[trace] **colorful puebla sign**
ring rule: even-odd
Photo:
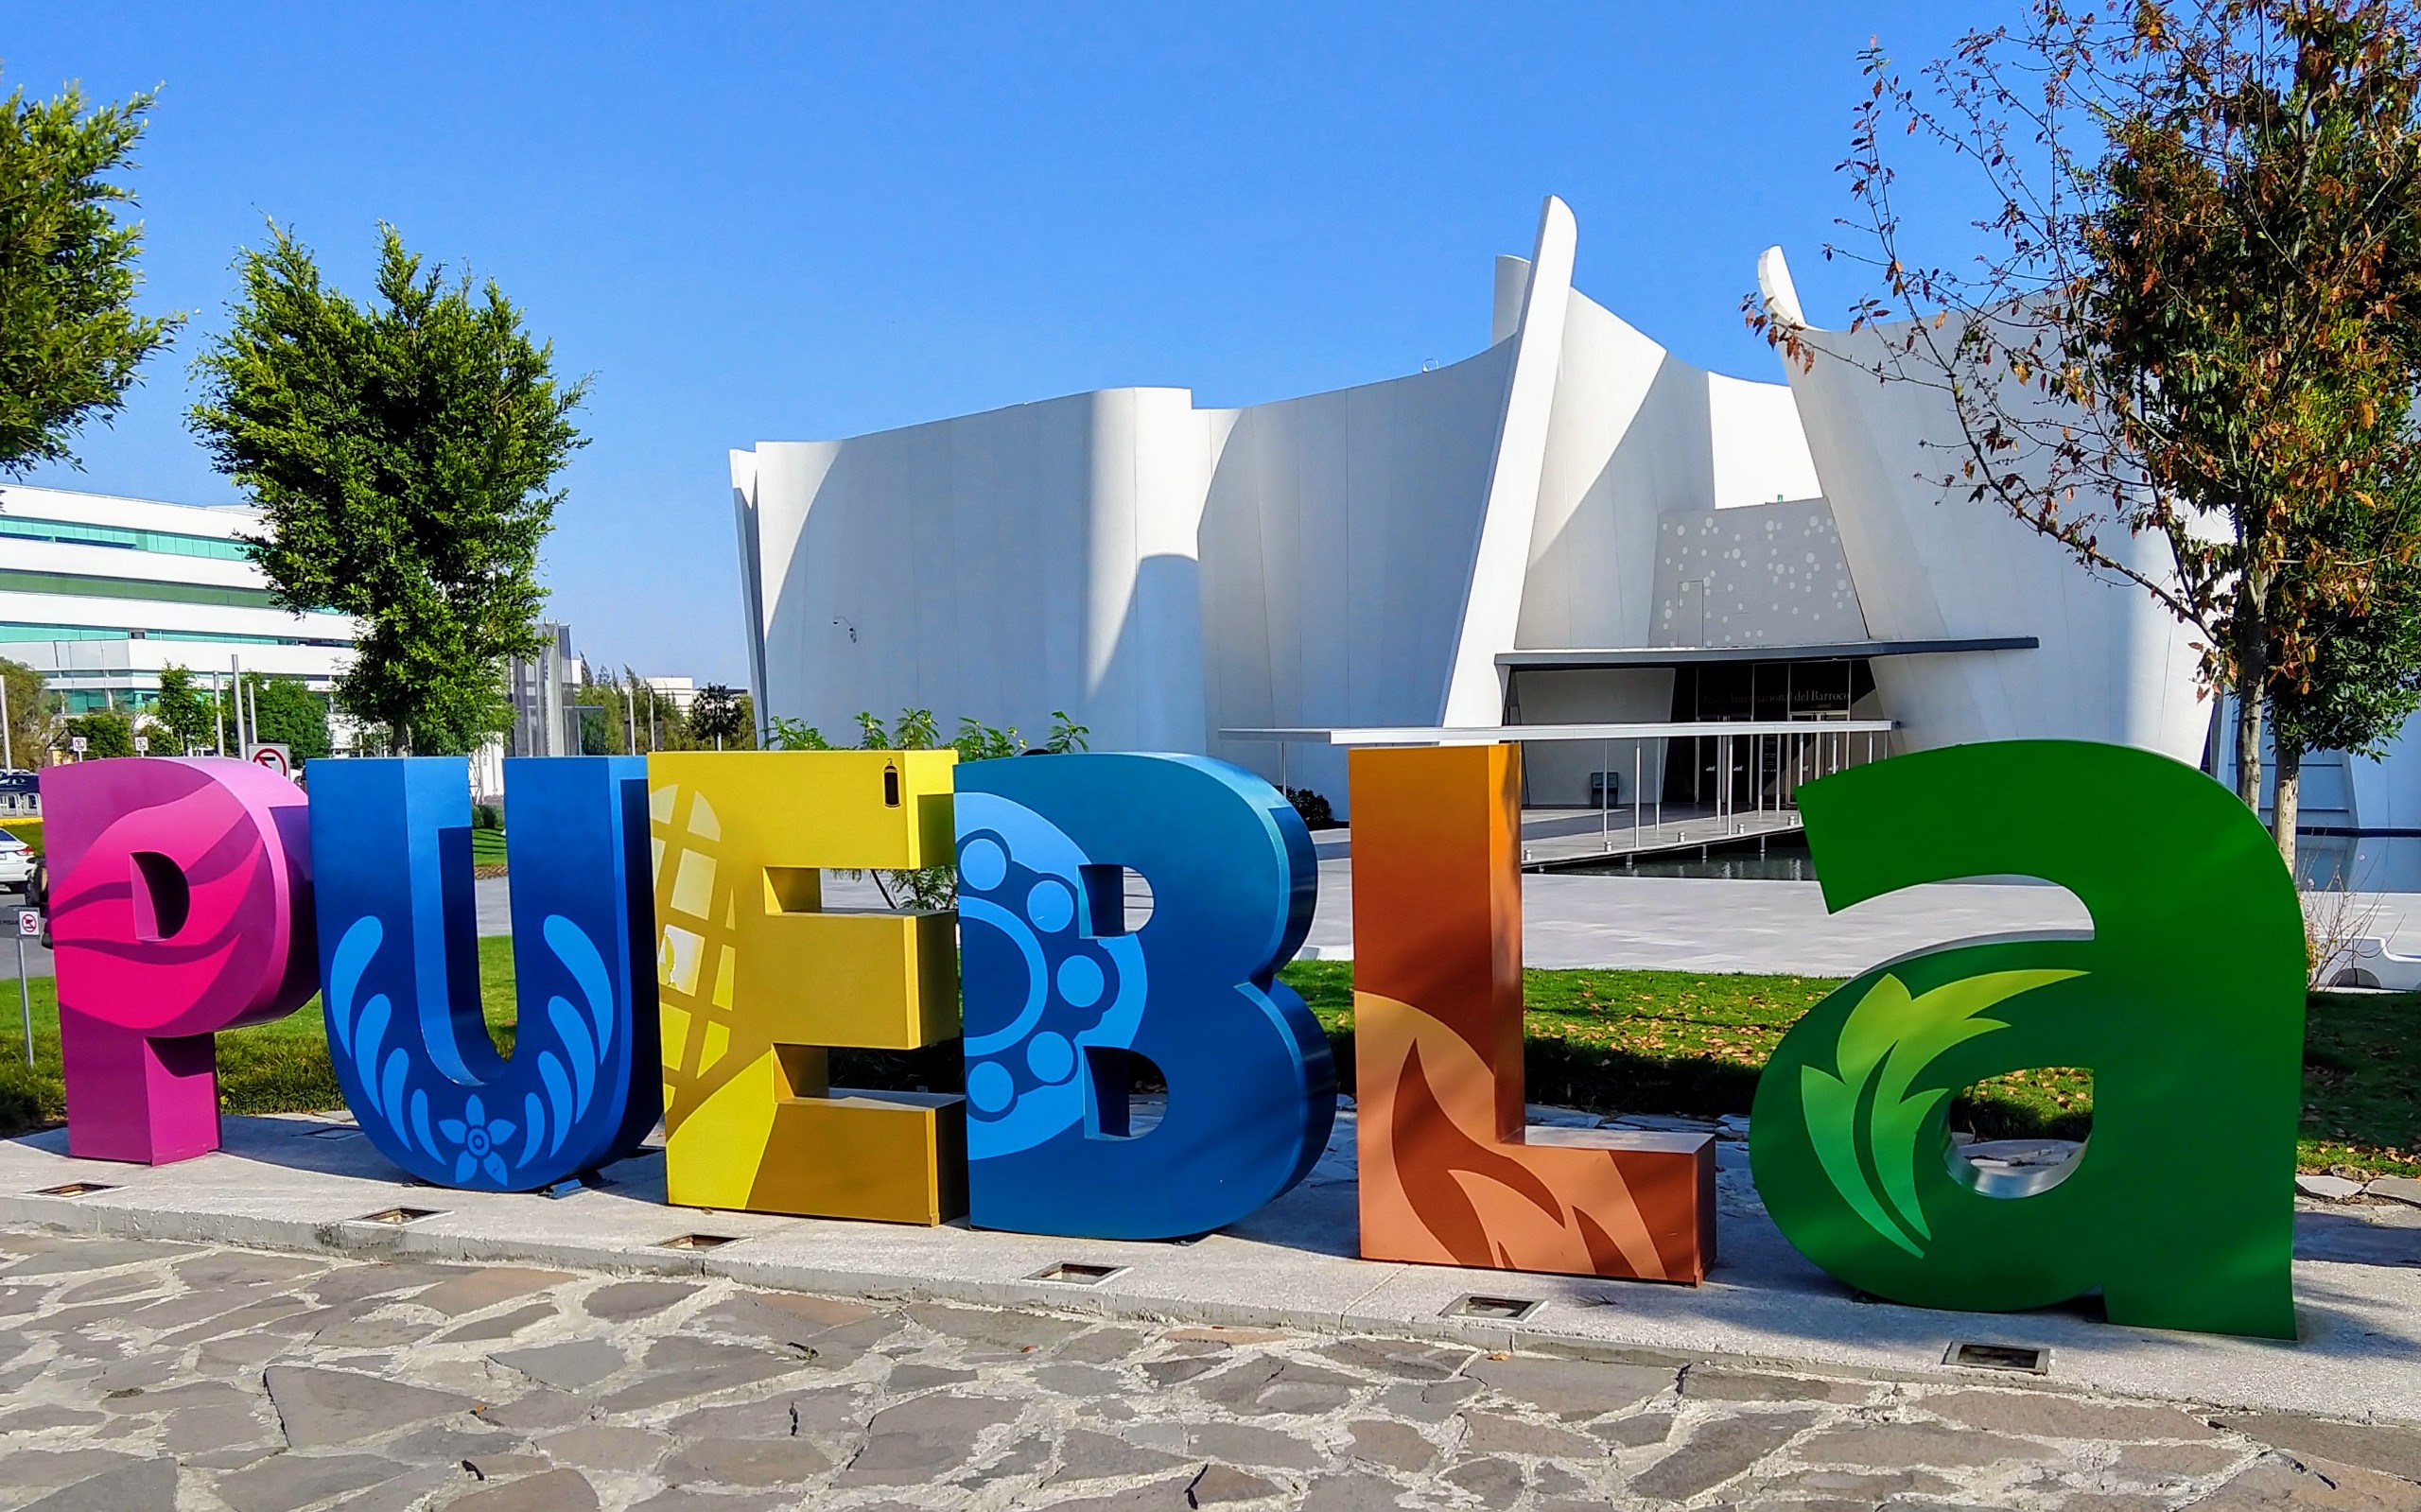
[[[1518,748],[1503,745],[1356,750],[1349,758],[1353,821],[1354,990],[1362,1248],[1367,1258],[1698,1282],[1716,1257],[1714,1139],[1698,1136],[1524,1127]]]
[[[881,752],[682,754],[648,757],[662,1021],[668,1195],[675,1204],[935,1225],[965,1212],[965,1121],[958,1097],[832,1089],[827,1069],[830,1048],[914,1049],[956,1034],[957,964],[947,912],[823,911],[822,868],[914,869],[948,861],[952,752]]]
[[[464,764],[437,757],[314,763],[309,796],[250,764],[210,759],[92,761],[44,773],[72,1153],[159,1163],[218,1147],[212,1034],[291,1012],[319,985],[343,1096],[379,1151],[425,1181],[496,1191],[541,1189],[631,1154],[661,1115],[671,1200],[699,1206],[1108,1238],[1170,1238],[1219,1228],[1289,1190],[1320,1156],[1335,1115],[1336,1069],[1320,1025],[1277,976],[1308,931],[1318,876],[1308,832],[1268,783],[1205,757],[1102,753],[958,765],[946,750],[568,757],[509,762],[517,1045],[499,1057],[479,1013]],[[1761,1193],[1785,1234],[1820,1266],[1872,1294],[1935,1308],[2030,1308],[2100,1288],[2115,1321],[2291,1336],[2288,1261],[2302,1022],[2303,941],[2296,895],[2257,822],[2207,777],[2160,757],[2105,745],[2016,741],[1897,757],[1798,790],[1830,908],[1956,877],[2022,873],[2068,887],[2093,913],[2094,936],[1960,944],[1877,967],[1828,997],[1783,1039],[1757,1094],[1750,1152]],[[1356,751],[1351,759],[1362,1252],[1369,1258],[1696,1283],[1716,1256],[1712,1140],[1524,1126],[1517,747]],[[2036,1065],[2092,1069],[2097,1120],[2088,1153],[2031,1186],[1987,1174],[1959,1156],[1946,1128],[1952,1096],[1979,1079]],[[965,1096],[832,1087],[833,1048],[913,1049],[959,1038]],[[957,912],[826,910],[823,869],[917,870],[956,864]],[[2094,791],[2094,812],[1993,810],[1978,794]],[[1160,1122],[1137,1133],[1127,1090],[1143,1069],[1169,1087]]]
[[[629,756],[521,763],[507,859],[523,860],[511,890],[517,1010],[514,1056],[500,1057],[485,1026],[478,977],[468,844],[469,791],[464,762],[433,758],[326,761],[311,772],[312,854],[328,1048],[340,1087],[365,1134],[384,1156],[426,1181],[478,1190],[525,1190],[551,1185],[633,1153],[658,1118],[657,1032],[645,837],[645,761]]]
[[[48,769],[43,775],[55,969],[72,1155],[162,1164],[217,1150],[219,1140],[214,1034],[220,1030],[279,1018],[305,1002],[317,987],[308,833],[304,796],[292,784],[247,762],[161,758],[93,761]]]
[[[2060,742],[1997,742],[1920,754],[1846,772],[1802,790],[1800,802],[1830,909],[1925,883],[1996,874],[2038,877],[2070,890],[2092,914],[2091,937],[1961,944],[1878,966],[1835,991],[1785,1035],[1761,1079],[1751,1120],[1751,1168],[1771,1215],[1796,1247],[1836,1277],[1875,1295],[1928,1307],[2011,1310],[2052,1304],[2099,1287],[2112,1322],[2292,1338],[2290,1270],[2295,1144],[2300,1111],[2306,953],[2299,900],[2267,831],[2239,801],[2198,772],[2133,748]],[[1952,1148],[1945,1121],[1951,1094],[1983,1078],[2043,1065],[2091,1069],[2095,1118],[2086,1151],[2035,1184],[1987,1175]],[[2090,812],[2067,822],[2010,809],[2006,795],[2028,791],[2091,794]]]
[[[977,1225],[1063,1235],[1153,1239],[1205,1233],[1248,1214],[1298,1183],[1323,1151],[1333,1119],[1337,1082],[1323,1031],[1297,993],[1274,979],[1309,932],[1317,866],[1308,832],[1289,803],[1264,781],[1225,763],[1183,756],[1087,754],[984,762],[961,770],[956,808],[967,1068],[969,1216]],[[1156,1066],[1169,1089],[1159,1126],[1133,1137],[1127,1108],[1132,1060]],[[1130,932],[1125,886],[1129,870],[1149,880],[1150,915]]]

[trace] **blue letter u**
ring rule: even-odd
[[[478,970],[467,763],[457,757],[315,761],[308,775],[322,978],[330,1055],[345,1100],[374,1147],[409,1173],[436,1184],[476,1190],[526,1191],[628,1156],[659,1119],[661,1096],[643,757],[509,759],[507,840],[516,981],[517,1037],[510,1062],[498,1054],[483,1022]]]

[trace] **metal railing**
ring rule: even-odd
[[[1886,756],[1897,721],[1839,719],[1712,721],[1559,725],[1297,727],[1224,729],[1222,739],[1350,747],[1492,743],[1599,743],[1599,773],[1619,777],[1611,763],[1613,745],[1629,744],[1633,757],[1628,843],[1617,849],[1611,818],[1613,781],[1595,783],[1601,824],[1597,855],[1619,855],[1723,841],[1798,827],[1781,817],[1796,808],[1791,797],[1802,783],[1876,759],[1878,736]],[[1664,833],[1663,759],[1651,822],[1644,826],[1646,755],[1650,743],[1715,739],[1716,778],[1708,831],[1691,835],[1689,820],[1681,821],[1669,840]],[[1735,791],[1734,741],[1750,739],[1746,776],[1751,803],[1744,817]],[[1524,860],[1531,861],[1540,843],[1524,841]]]

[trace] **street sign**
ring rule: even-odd
[[[251,746],[247,758],[254,764],[260,765],[281,776],[290,777],[292,773],[292,762],[290,747],[285,743],[266,742]]]
[[[81,736],[73,736],[70,739],[70,748],[72,753],[79,756],[86,752],[88,745],[88,738]]]
[[[132,744],[135,755],[139,756],[148,754],[148,736],[139,735],[132,737]]]
[[[15,940],[17,977],[20,984],[21,1018],[25,1057],[29,1068],[35,1063],[30,1009],[30,998],[26,958],[26,939],[41,937],[43,914],[40,909],[26,908],[18,911],[18,930]]]

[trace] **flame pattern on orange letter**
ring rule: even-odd
[[[1357,750],[1350,756],[1361,1252],[1369,1259],[1689,1282],[1701,1280],[1716,1252],[1713,1140],[1705,1136],[1525,1127],[1524,1121],[1518,748],[1503,745]]]

